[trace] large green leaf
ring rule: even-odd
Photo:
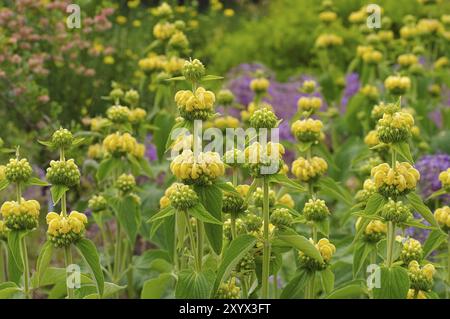
[[[298,234],[292,230],[285,230],[282,232],[278,233],[278,238],[293,247],[303,252],[307,256],[316,260],[321,263],[323,262],[323,258],[315,246],[305,237]]]
[[[306,284],[312,276],[312,273],[309,272],[304,269],[300,269],[297,274],[285,287],[282,292],[280,296],[281,299],[296,299],[301,298],[303,297],[303,293],[302,293]]]
[[[384,197],[378,193],[374,193],[368,200],[366,206],[364,210],[364,214],[369,216],[371,215],[375,215],[384,205],[387,201],[385,197]],[[366,218],[362,218],[359,226],[357,231],[355,235],[354,242],[355,242],[360,238],[370,221],[370,219]]]
[[[206,223],[216,224],[221,225],[222,221],[218,219],[207,211],[203,205],[199,203],[195,206],[189,209],[188,210],[189,214],[194,217]]]
[[[429,208],[425,205],[420,197],[420,196],[415,193],[411,193],[406,196],[411,206],[426,220],[432,225],[438,227],[439,227],[435,219],[434,218],[433,214]]]
[[[40,286],[40,282],[42,277],[49,265],[52,257],[53,249],[53,245],[50,241],[46,241],[42,247],[37,260],[35,277],[36,279],[36,286],[38,287]]]
[[[60,200],[63,196],[69,189],[67,186],[61,185],[52,185],[50,189],[54,205],[56,205]]]
[[[16,283],[12,282],[3,282],[5,283],[0,283],[0,299],[7,299],[11,297],[15,294],[21,291],[21,288],[16,285]]]
[[[237,264],[247,253],[256,243],[256,238],[252,236],[248,235],[242,235],[233,240],[228,247],[224,253],[222,260],[217,273],[213,288],[211,292],[211,298],[213,298],[221,282],[225,280]]]
[[[405,299],[407,295],[408,291],[410,287],[410,281],[408,275],[407,270],[399,266],[394,266],[390,268],[385,267],[381,267],[380,272],[380,283],[379,287],[374,286],[373,290],[374,298],[377,299]]]
[[[147,280],[144,284],[141,293],[141,299],[159,299],[163,297],[166,291],[173,281],[173,275],[168,273],[161,273],[158,277]]]
[[[303,186],[292,180],[287,177],[286,175],[282,174],[276,174],[270,176],[270,183],[275,183],[283,186],[297,192],[306,192],[306,190]]]
[[[127,195],[121,198],[110,198],[109,202],[116,215],[130,242],[134,243],[138,232],[141,221],[141,217],[140,206],[131,195]]]
[[[155,222],[161,219],[171,216],[176,213],[176,210],[170,205],[162,209],[157,213],[152,216],[147,222],[150,223]]]
[[[329,267],[324,270],[319,272],[320,280],[321,278],[321,283],[323,288],[327,294],[331,292],[333,289],[334,288],[335,276],[332,270]]]
[[[103,159],[100,164],[97,171],[96,177],[99,181],[103,181],[107,176],[111,176],[112,172],[117,171],[118,171],[118,169],[122,167],[122,163],[121,159],[114,157],[109,157],[104,159]]]
[[[171,114],[166,111],[160,111],[155,117],[153,122],[156,127],[158,127],[158,130],[155,130],[153,134],[153,142],[156,146],[158,159],[161,161],[162,160],[167,147],[166,146],[169,140],[171,132],[171,128],[173,127],[175,122],[175,118],[173,114]]]
[[[348,205],[352,205],[352,195],[345,189],[335,181],[331,178],[327,176],[320,178],[319,184],[321,191],[333,198],[339,201],[341,201],[347,204]]]
[[[396,143],[392,144],[392,147],[397,151],[399,155],[410,163],[413,163],[413,160],[408,142],[399,142],[401,143]]]
[[[83,238],[76,243],[76,247],[77,247],[81,255],[84,259],[89,267],[94,277],[98,292],[101,297],[104,291],[104,277],[101,266],[100,261],[96,247],[93,242],[87,239]]]
[[[23,238],[27,233],[27,231],[23,231],[11,230],[8,234],[8,240],[9,252],[10,252],[12,256],[11,256],[17,267],[22,273],[23,271],[23,261],[21,252],[22,252],[21,243]]]
[[[349,299],[362,298],[360,297],[366,294],[364,287],[360,284],[351,283],[343,287],[338,288],[332,291],[326,298],[327,299]]]
[[[4,179],[0,181],[0,191],[1,191],[8,187],[9,185],[9,181],[6,179]]]
[[[375,249],[374,245],[372,245],[364,241],[361,241],[357,242],[354,248],[353,257],[353,276],[354,278],[358,275],[362,268],[367,258],[371,252]]]
[[[423,250],[424,258],[428,257],[432,252],[440,246],[440,245],[448,240],[448,235],[445,235],[442,231],[438,230],[435,230],[431,231],[423,246]]]
[[[209,186],[201,186],[195,187],[195,191],[196,191],[204,208],[214,217],[218,220],[222,220],[222,190],[213,184]],[[204,223],[205,231],[210,244],[216,254],[220,254],[222,250],[223,232],[223,226],[216,224]]]
[[[175,296],[178,299],[204,299],[209,298],[212,287],[212,283],[214,279],[214,273],[210,270],[206,270],[202,272],[196,272],[195,270],[187,269],[179,272],[178,280],[176,285]]]

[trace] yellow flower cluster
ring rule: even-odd
[[[331,260],[332,256],[336,251],[336,247],[332,244],[331,244],[329,240],[325,238],[321,238],[323,239],[320,239],[316,245],[315,245],[318,250],[320,253],[324,261],[327,263]]]
[[[143,121],[147,115],[147,113],[144,109],[140,108],[136,108],[131,110],[130,110],[128,118],[129,121],[133,124],[139,123]]]
[[[7,168],[3,165],[0,165],[0,181],[2,181],[6,178],[5,173],[5,168]]]
[[[405,141],[411,134],[411,130],[414,125],[414,120],[413,116],[409,113],[405,112],[396,112],[392,114],[384,113],[382,118],[378,121],[377,126],[377,130],[378,136],[381,141],[385,143],[389,143]]]
[[[48,226],[48,234],[55,236],[68,233],[72,231],[77,234],[81,233],[85,229],[85,225],[86,225],[88,221],[86,215],[73,210],[67,217],[61,215],[54,212],[47,213],[46,219]]]
[[[367,13],[362,9],[360,9],[360,10],[352,12],[350,14],[348,18],[349,22],[353,24],[358,24],[366,21]]]
[[[409,77],[403,76],[391,76],[387,77],[384,83],[385,88],[394,94],[398,94],[399,95],[403,94],[408,90],[410,89],[411,85],[411,81]]]
[[[156,24],[153,28],[153,34],[156,39],[161,40],[166,40],[168,39],[175,33],[176,29],[175,25],[171,23],[167,22],[161,22]]]
[[[161,55],[155,55],[153,54],[143,59],[139,60],[138,64],[139,68],[145,72],[160,70],[164,69],[167,62],[166,57]]]
[[[420,267],[419,263],[414,260],[409,263],[408,267],[408,271],[413,274],[416,275],[422,275],[426,279],[431,282],[436,271],[435,267],[431,264],[427,264],[422,267]]]
[[[420,172],[417,170],[407,162],[397,162],[395,168],[391,168],[386,162],[375,167],[371,170],[371,175],[373,178],[377,191],[388,197],[403,194],[415,189],[417,183],[420,178]]]
[[[128,133],[121,134],[117,132],[112,134],[111,134],[106,137],[103,142],[103,149],[107,152],[113,155],[124,155],[128,153],[138,158],[142,158],[145,153],[145,146],[137,142],[135,138]]]
[[[444,31],[444,29],[442,25],[438,20],[434,19],[421,19],[417,24],[417,28],[420,33],[422,34],[439,33],[443,31]]]
[[[322,22],[326,23],[330,23],[336,20],[337,19],[337,15],[335,12],[331,11],[324,11],[319,14],[319,18]]]
[[[365,52],[362,57],[364,62],[368,63],[369,64],[376,64],[382,61],[383,55],[380,51],[375,50],[371,50],[366,52]]]
[[[322,100],[318,97],[300,97],[297,103],[298,109],[301,112],[312,112],[312,113],[320,109],[322,105]]]
[[[378,37],[380,40],[381,41],[386,43],[392,41],[394,38],[394,33],[390,30],[380,30],[378,33]]]
[[[364,143],[369,147],[373,147],[379,144],[380,142],[378,135],[376,130],[372,130],[368,132],[364,139]]]
[[[180,73],[183,68],[185,61],[184,59],[174,56],[173,56],[168,59],[164,65],[164,70],[170,74],[173,74]]]
[[[402,54],[397,58],[397,62],[400,66],[404,67],[408,67],[410,66],[418,63],[418,59],[416,55],[412,54]]]
[[[175,101],[182,116],[189,119],[199,119],[206,120],[210,116],[213,111],[213,107],[215,100],[215,96],[213,92],[205,90],[203,87],[198,87],[195,93],[189,90],[182,90],[177,92],[175,96]]]
[[[224,175],[225,171],[224,165],[218,153],[214,152],[200,152],[197,156],[190,150],[185,150],[170,163],[170,168],[173,174],[179,179],[188,183],[205,184],[211,184],[216,179]]]
[[[444,228],[450,230],[450,207],[448,206],[444,206],[444,207],[436,209],[434,216],[439,225]]]
[[[356,55],[361,58],[366,54],[373,51],[375,49],[372,46],[360,45],[357,46]]]
[[[292,133],[296,136],[299,141],[304,142],[310,142],[317,141],[321,136],[321,131],[323,127],[323,123],[319,120],[315,120],[310,118],[296,121],[292,124],[291,129]]]
[[[95,132],[99,132],[100,131],[107,126],[110,122],[105,118],[100,117],[96,117],[91,119],[90,119],[89,123],[91,131]]]
[[[250,84],[250,89],[255,92],[258,93],[263,93],[267,91],[270,85],[270,81],[265,78],[255,78],[257,79],[253,79]]]
[[[417,291],[414,289],[410,289],[408,290],[407,299],[427,299],[427,298],[426,294],[422,291],[421,290]]]
[[[367,226],[366,225],[365,233],[366,235],[379,234],[381,233],[384,234],[387,232],[387,225],[381,221],[379,220],[371,220]]]
[[[224,130],[227,128],[235,128],[239,127],[239,120],[236,118],[232,116],[226,115],[228,116],[223,116],[214,118],[212,121],[205,123],[204,127],[207,128],[211,127],[216,128],[220,128],[218,129]]]
[[[444,171],[439,174],[439,181],[441,182],[442,188],[446,189],[450,188],[450,168],[448,168],[448,169]],[[0,179],[1,181],[1,177]]]
[[[341,46],[343,43],[343,38],[334,34],[322,34],[316,39],[315,46],[318,48],[329,48],[337,46]]]
[[[410,40],[416,37],[419,33],[419,31],[417,27],[415,26],[403,26],[400,30],[400,37],[406,40]]]
[[[313,181],[320,177],[327,171],[328,167],[327,162],[322,158],[315,156],[310,159],[306,159],[302,157],[298,158],[292,163],[292,167],[291,172],[301,181],[306,182]]]
[[[89,146],[87,154],[88,158],[93,159],[99,159],[103,157],[103,149],[101,145],[99,144],[94,144]]]
[[[441,57],[435,61],[433,65],[433,68],[437,70],[442,68],[448,66],[449,64],[450,63],[448,58],[446,57]]]
[[[7,228],[17,230],[32,229],[37,227],[40,208],[40,204],[35,200],[25,200],[22,198],[20,202],[12,201],[8,201],[3,204],[0,209],[0,213],[5,221]]]
[[[263,102],[260,103],[259,106],[253,102],[250,102],[246,110],[241,111],[241,119],[244,121],[249,121],[252,116],[256,110],[264,108],[268,110],[273,111],[273,108],[270,104]]]
[[[295,207],[295,203],[292,197],[288,194],[284,194],[283,196],[278,199],[277,200],[277,204],[280,204],[288,207],[292,209]]]
[[[282,144],[269,142],[264,144],[260,144],[259,142],[254,142],[245,149],[245,159],[247,163],[256,164],[261,163],[263,164],[268,163],[273,161],[271,160],[277,160],[281,161],[283,156],[285,152],[285,148]]]

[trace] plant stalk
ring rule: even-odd
[[[24,236],[21,241],[20,249],[21,249],[23,265],[24,269],[23,271],[24,289],[25,298],[30,300],[31,296],[30,294],[29,279],[30,279],[29,274],[29,268],[28,255],[26,243],[26,239]]]
[[[395,224],[391,221],[388,222],[387,239],[387,257],[386,259],[387,267],[391,267],[393,262],[393,251],[395,239]]]
[[[263,209],[264,231],[263,229],[264,235],[263,254],[262,277],[262,291],[261,296],[264,300],[268,298],[269,288],[269,281],[270,259],[270,252],[269,229],[269,184],[268,177],[265,176],[263,179],[263,190],[264,194],[263,201]]]
[[[69,281],[67,269],[73,262],[72,259],[71,247],[69,246],[68,246],[64,248],[64,254],[66,270],[66,278],[67,294],[67,298],[69,299],[73,299],[74,297],[74,288],[69,286]]]

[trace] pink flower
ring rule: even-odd
[[[42,95],[38,97],[38,101],[41,103],[48,103],[50,99],[48,95]]]

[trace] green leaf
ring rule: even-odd
[[[82,137],[78,137],[74,139],[71,146],[74,147],[78,146],[82,144],[86,141],[86,139]]]
[[[210,75],[205,75],[205,76],[201,78],[202,83],[204,81],[209,81],[220,80],[224,78],[222,76]]]
[[[206,210],[214,217],[218,220],[222,220],[222,190],[214,185],[208,186],[199,186],[194,188],[197,193],[201,202]],[[223,232],[223,226],[216,224],[206,223],[204,226],[207,237],[211,246],[216,254],[220,254],[222,250]]]
[[[67,186],[61,185],[52,185],[50,189],[54,205],[56,205],[60,200],[63,196],[69,189]]]
[[[176,213],[176,211],[173,207],[169,205],[161,210],[150,218],[151,219],[148,219],[147,223],[151,223],[167,217],[171,216]]]
[[[250,198],[253,194],[257,187],[258,183],[258,179],[254,179],[249,188],[247,192],[247,194],[245,198],[245,202],[249,202]]]
[[[394,266],[390,268],[385,267],[381,267],[380,272],[380,286],[373,288],[374,299],[405,299],[407,295],[408,291],[410,287],[410,281],[408,275],[407,270],[399,266]]]
[[[435,227],[423,224],[418,220],[414,219],[410,219],[402,223],[402,226],[406,226],[418,228],[423,229],[425,229],[432,230],[437,228]]]
[[[304,269],[300,269],[297,274],[285,287],[281,293],[280,298],[283,299],[295,299],[302,298],[302,291],[303,291],[306,284],[312,276],[312,274]]]
[[[231,193],[236,195],[240,195],[239,194],[233,185],[227,182],[217,182],[214,184],[224,192]]]
[[[331,178],[327,176],[320,178],[319,185],[321,189],[321,190],[331,197],[339,201],[341,201],[351,206],[353,204],[352,201],[352,195],[345,189],[335,181]]]
[[[447,239],[448,235],[445,235],[442,231],[438,230],[434,230],[432,231],[431,231],[423,246],[423,250],[424,258],[428,257],[431,253],[435,250],[443,243],[447,241]]]
[[[1,191],[8,187],[9,185],[9,181],[7,179],[3,179],[5,180],[0,181],[0,191]]]
[[[168,273],[161,273],[158,277],[150,279],[145,281],[141,292],[141,299],[160,299],[163,297],[169,286],[171,286],[173,281],[173,276]]]
[[[298,234],[292,230],[286,230],[279,233],[278,238],[293,247],[302,252],[307,256],[314,259],[319,262],[323,264],[323,260],[321,255],[315,246],[305,237]]]
[[[122,165],[121,160],[114,157],[110,157],[103,159],[100,163],[96,174],[96,178],[100,181],[102,181],[108,176],[110,176],[112,172],[119,169]]]
[[[369,243],[362,241],[358,241],[360,242],[357,242],[354,248],[353,259],[353,278],[354,278],[358,275],[362,268],[366,260],[369,255],[375,248],[374,246],[369,244]]]
[[[54,149],[55,148],[52,142],[50,141],[46,141],[38,140],[38,144],[39,142],[40,144],[45,146],[51,149]]]
[[[8,232],[8,240],[9,252],[10,252],[15,263],[15,264],[20,271],[23,272],[23,261],[21,253],[22,251],[22,242],[21,244],[23,238],[27,233],[27,231],[17,230],[12,230]]]
[[[406,196],[411,206],[426,220],[432,225],[436,227],[440,227],[434,218],[433,214],[429,208],[425,205],[420,197],[420,196],[415,193],[411,193]]]
[[[303,186],[288,178],[286,175],[282,174],[275,174],[270,176],[270,183],[276,183],[281,185],[294,191],[301,192],[306,192],[306,190]]]
[[[399,143],[396,143],[392,144],[392,147],[397,151],[399,155],[410,163],[413,163],[413,160],[408,142],[403,142]]]
[[[53,249],[53,245],[50,241],[46,241],[42,247],[37,260],[36,267],[36,271],[35,275],[36,279],[36,287],[40,287],[40,282],[43,275],[46,270],[49,266],[52,257]]]
[[[174,126],[175,122],[175,116],[164,110],[157,113],[153,121],[158,128],[153,134],[152,140],[156,147],[158,159],[161,161],[168,147],[167,143],[172,142],[170,138],[171,136],[171,130]]]
[[[304,143],[302,142],[298,142],[297,145],[296,145],[299,151],[299,152],[303,153],[307,151],[313,144],[313,142]]]
[[[448,192],[444,189],[441,189],[437,191],[432,193],[426,200],[427,200],[427,201],[440,196],[445,194]]]
[[[381,256],[385,261],[387,258],[387,241],[386,239],[382,239],[376,243],[376,249],[379,256]],[[399,258],[402,248],[402,243],[396,240],[394,240],[393,247],[392,256],[392,260],[396,260]]]
[[[214,279],[214,273],[210,270],[206,270],[202,272],[197,272],[193,270],[188,269],[180,272],[178,278],[175,291],[175,297],[178,299],[204,299],[209,298],[212,286],[212,282]]]
[[[127,195],[121,198],[110,198],[109,201],[110,204],[117,217],[120,224],[123,228],[130,242],[130,243],[134,243],[140,226],[141,220],[141,214],[139,205],[131,195]]]
[[[167,81],[182,81],[187,79],[183,76],[176,76],[178,77],[174,77],[164,80]]]
[[[102,296],[104,291],[104,277],[101,266],[100,261],[96,247],[93,242],[85,238],[79,240],[76,244],[76,246],[79,250],[80,254],[86,262],[89,267],[92,274],[93,274],[99,295]]]
[[[31,177],[28,181],[28,184],[31,185],[35,186],[39,186],[46,187],[44,186],[49,186],[51,185],[47,182],[39,179],[40,178],[35,177]]]
[[[149,162],[146,158],[138,158],[137,161],[138,162],[141,169],[145,176],[150,177],[154,176]]]
[[[221,220],[219,220],[209,213],[202,204],[198,203],[197,205],[189,209],[188,208],[188,213],[192,216],[206,223],[216,224],[221,225],[223,224]]]
[[[334,288],[335,276],[332,270],[329,267],[324,270],[319,272],[320,277],[322,285],[322,286],[327,294],[331,292],[333,289]]]
[[[210,297],[213,298],[221,282],[225,280],[229,275],[234,268],[238,263],[256,243],[256,238],[252,236],[248,235],[241,235],[232,241],[224,253],[221,263],[217,272],[217,274]]]
[[[8,299],[14,295],[15,294],[21,291],[21,287],[20,289],[14,282],[3,282],[5,283],[0,283],[0,299]]]
[[[363,295],[365,294],[365,290],[361,284],[350,284],[343,287],[334,290],[325,298],[328,299],[355,299],[359,298]]]
[[[329,236],[329,232],[330,222],[328,218],[322,219],[324,220],[314,222],[317,227],[317,228],[321,234],[322,233],[324,236],[328,237]]]

